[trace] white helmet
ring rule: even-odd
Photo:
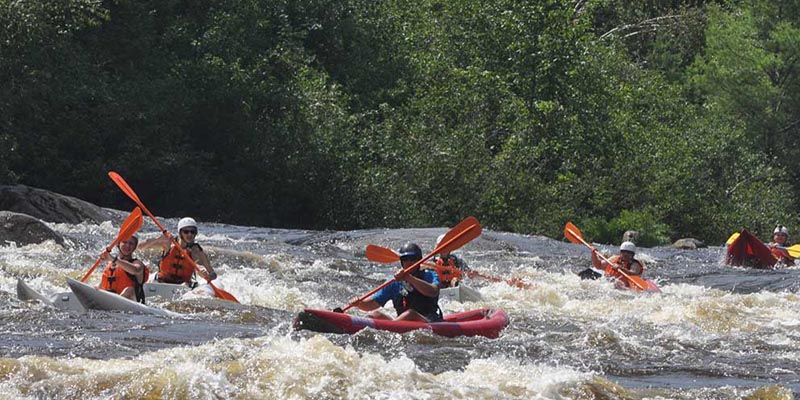
[[[620,246],[620,251],[629,251],[633,253],[636,253],[636,247],[634,243],[630,241],[624,241]]]
[[[435,247],[438,247],[441,243],[445,235],[446,234],[442,234],[437,237]]]
[[[182,218],[178,223],[178,227],[177,225],[179,231],[184,228],[187,227],[193,227],[197,228],[197,224],[195,220],[194,219],[189,217],[184,217],[186,218]]]
[[[777,234],[779,233],[786,234],[788,237],[788,230],[785,226],[781,225],[777,225],[775,229],[774,230],[773,234]]]

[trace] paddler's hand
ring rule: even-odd
[[[99,258],[103,261],[109,261],[113,259],[113,258],[110,253],[111,252],[105,251],[103,251],[99,256]]]
[[[348,304],[352,306],[357,306],[360,301],[359,302],[360,298],[358,297],[354,297],[348,300]]]
[[[408,273],[403,270],[400,270],[400,271],[394,274],[394,279],[398,281],[404,281],[405,279],[408,275]]]

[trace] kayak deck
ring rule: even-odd
[[[322,310],[306,309],[295,318],[293,325],[296,330],[304,329],[326,333],[353,334],[366,327],[381,330],[402,333],[420,329],[430,330],[434,333],[447,337],[464,336],[483,336],[489,338],[497,338],[502,330],[508,325],[509,321],[504,311],[497,309],[484,308],[456,313],[445,316],[442,322],[399,321],[375,319]]]
[[[17,297],[21,300],[26,301],[33,300],[37,300],[49,306],[51,306],[61,310],[84,311],[84,308],[72,292],[62,292],[54,294],[49,299],[43,295],[37,292],[25,283],[22,279],[17,279]]]

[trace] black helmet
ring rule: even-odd
[[[400,260],[409,259],[416,261],[422,258],[422,252],[420,248],[417,244],[409,242],[403,245],[399,250]]]

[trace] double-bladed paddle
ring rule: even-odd
[[[575,225],[568,221],[564,229],[564,234],[571,243],[580,243],[586,246],[594,252],[595,248],[584,240],[580,231]],[[648,285],[643,278],[636,276],[631,276],[620,269],[616,269],[616,272],[618,272],[625,277],[628,281],[633,283],[641,290],[647,290]],[[608,259],[598,252],[598,256],[608,264],[608,266],[605,272],[610,275],[614,274],[608,269],[612,269],[611,265],[613,265]]]
[[[135,207],[130,214],[122,224],[115,240],[105,249],[105,253],[110,253],[114,247],[116,247],[119,243],[132,237],[141,227],[143,223],[142,212],[139,207]],[[103,258],[101,255],[97,260],[80,280],[84,284],[90,276],[101,262]]]
[[[387,281],[342,309],[337,308],[333,311],[341,312],[345,312],[355,304],[364,300],[395,281],[400,278],[412,272],[426,261],[436,255],[442,252],[451,252],[461,247],[481,234],[482,229],[480,224],[476,218],[470,216],[449,231],[445,236],[440,244],[432,252],[405,269],[395,274],[393,278]]]
[[[368,244],[366,251],[366,257],[371,261],[387,264],[397,262],[401,259],[399,256],[394,250],[372,244]],[[469,277],[476,277],[481,278],[495,282],[500,282],[520,288],[527,289],[532,287],[530,284],[523,282],[516,278],[507,280],[469,270],[468,269],[462,272]],[[429,263],[424,263],[427,265],[432,265]]]
[[[133,190],[121,176],[114,171],[110,171],[108,175],[126,195],[130,198],[147,214],[163,233],[181,253],[181,254],[189,263],[207,282],[213,290],[216,297],[232,301],[238,303],[238,300],[231,294],[215,286],[207,275],[200,270],[196,263],[192,259],[188,253],[160,223],[152,213],[146,208]]]

